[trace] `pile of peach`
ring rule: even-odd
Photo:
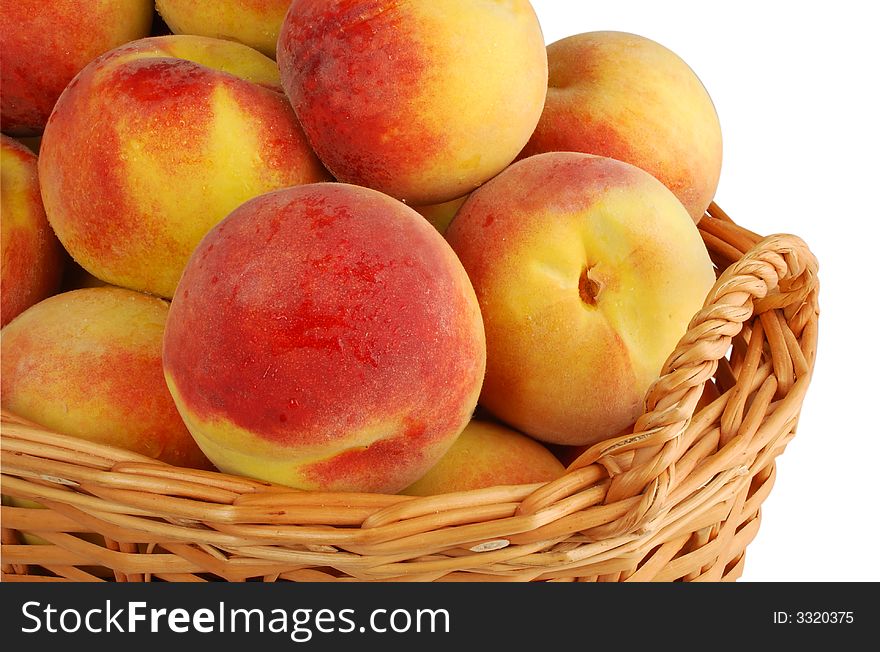
[[[546,47],[538,18],[528,0],[155,0],[2,0],[2,407],[61,433],[134,450],[177,466],[213,469],[312,490],[429,494],[553,480],[584,447],[629,429],[644,409],[644,397],[716,279],[696,225],[714,196],[721,167],[721,134],[714,106],[695,73],[673,52],[644,37],[618,32],[582,32]]]

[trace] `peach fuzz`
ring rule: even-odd
[[[267,56],[274,58],[280,28],[290,4],[290,0],[156,0],[156,9],[174,34],[192,34],[236,41],[258,50]]]
[[[210,232],[194,252],[173,301],[164,345],[165,377],[181,413],[205,453],[221,470],[303,489],[396,493],[419,478],[443,455],[467,423],[475,407],[485,368],[485,340],[479,307],[466,273],[443,237],[411,208],[377,191],[341,183],[323,183],[280,190],[246,202]]]
[[[37,168],[37,157],[27,148],[7,136],[0,136],[0,323],[3,327],[25,309],[54,293],[58,289],[64,264],[63,251],[46,218],[40,193]]]
[[[713,198],[719,181],[722,161],[722,137],[718,117],[710,96],[696,74],[679,56],[656,42],[640,36],[619,32],[591,32],[568,37],[548,46],[549,87],[543,115],[521,157],[552,151],[575,151],[615,158],[646,170],[670,188],[685,206],[694,221],[699,221]]]
[[[211,468],[182,421],[165,384],[162,371],[162,341],[169,305],[163,300],[120,288],[91,288],[55,295],[30,308],[0,331],[0,350],[2,354],[2,407],[24,418],[64,434],[129,450],[179,466],[198,468]]]
[[[632,423],[643,409],[644,395],[704,301],[715,280],[712,264],[693,221],[673,194],[650,174],[620,161],[577,153],[548,153],[521,160],[471,195],[445,234],[469,274],[481,306],[487,338],[487,370],[480,403],[502,421],[545,442],[572,445],[586,444],[611,436]]]
[[[450,449],[430,471],[401,493],[416,496],[425,496],[471,490],[503,485],[517,485],[549,482],[562,476],[566,469],[549,450],[535,440],[502,425],[486,421],[472,420],[464,429]]]
[[[111,284],[171,298],[184,266],[196,245],[211,228],[245,200],[275,189],[329,178],[308,145],[291,108],[280,89],[276,64],[255,50],[233,42],[195,36],[168,36],[144,39],[127,44],[95,60],[81,72],[61,96],[44,133],[39,164],[40,180],[47,216],[62,243],[77,262],[91,274]]]
[[[313,147],[326,166],[341,181],[374,188],[414,206],[441,203],[463,196],[504,169],[526,144],[541,114],[547,90],[547,57],[540,25],[529,0],[464,0],[392,2],[388,0],[294,0],[280,32],[277,56],[283,84]]]
[[[3,90],[0,96],[0,119],[4,133],[15,135],[37,134],[43,129],[58,97],[76,74],[97,56],[127,42],[147,36],[150,31],[153,13],[152,0],[0,0],[0,67],[3,71]]]

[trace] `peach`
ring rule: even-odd
[[[719,120],[710,96],[692,69],[676,54],[655,42],[640,36],[618,32],[591,32],[568,37],[547,47],[549,66],[549,88],[543,115],[521,157],[552,151],[574,151],[610,157],[636,165],[659,179],[679,198],[695,221],[699,221],[712,200],[718,184],[722,160],[722,141]]]
[[[562,476],[566,469],[549,450],[533,439],[499,424],[486,421],[471,420],[448,451],[429,472],[401,493],[409,495],[424,496],[443,494],[502,485],[516,485],[549,482]]]
[[[376,191],[342,183],[323,183],[275,191],[245,203],[212,230],[198,246],[185,271],[172,304],[164,347],[166,381],[186,423],[206,454],[221,470],[305,489],[396,493],[419,478],[443,455],[467,423],[475,407],[485,367],[485,341],[479,307],[468,277],[452,250],[435,229],[409,207]]]
[[[529,0],[462,0],[393,2],[389,0],[293,0],[278,38],[278,61],[282,83],[318,156],[338,180],[374,188],[413,205],[442,203],[464,195],[505,169],[527,142],[541,114],[547,90],[547,57],[540,25]]]
[[[60,94],[75,75],[97,56],[129,41],[148,36],[153,14],[153,2],[149,0],[0,0],[0,65],[3,71],[3,90],[0,96],[0,117],[4,133],[16,135],[36,134],[42,130]]]
[[[434,226],[442,235],[446,230],[458,211],[467,199],[468,195],[463,197],[439,204],[435,204],[422,206],[413,206],[414,209]]]
[[[274,58],[280,28],[290,4],[290,0],[156,0],[156,9],[175,34],[191,34],[237,41],[258,50],[268,56]]]
[[[168,313],[168,302],[124,289],[107,287],[78,290],[53,296],[28,309],[0,332],[0,350],[2,354],[2,406],[15,414],[61,433],[133,451],[179,466],[198,468],[211,468],[183,423],[164,382],[161,355],[163,334]]]
[[[170,298],[194,246],[214,225],[245,200],[277,188],[328,179],[327,174],[308,145],[292,109],[280,89],[276,64],[255,50],[233,42],[195,36],[169,36],[144,39],[123,46],[100,57],[83,70],[60,97],[43,136],[39,167],[46,213],[61,242],[79,264],[96,277],[111,284]]]
[[[37,155],[7,136],[0,136],[0,323],[2,327],[24,310],[58,290],[64,261],[63,252],[46,218],[40,193],[37,169]]]
[[[445,234],[469,274],[482,309],[487,341],[487,370],[480,403],[496,416],[521,431],[549,443],[579,445],[609,437],[632,423],[644,408],[644,396],[715,282],[713,266],[695,225],[671,191],[644,170],[616,160],[577,153],[548,153],[521,160],[471,195]]]

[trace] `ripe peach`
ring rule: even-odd
[[[143,39],[116,49],[88,65],[60,97],[43,137],[39,167],[46,214],[63,245],[83,268],[108,283],[171,298],[189,255],[208,230],[244,201],[272,189],[327,179],[327,174],[309,147],[290,106],[279,87],[277,68],[272,60],[245,45],[199,36],[171,36]]]
[[[547,482],[557,479],[564,474],[565,468],[549,450],[533,439],[501,425],[486,421],[471,420],[441,460],[421,478],[402,492],[407,495],[422,496],[434,495],[502,485],[514,485]]]
[[[388,0],[293,0],[277,41],[282,83],[317,154],[338,180],[377,189],[413,205],[441,203],[463,196],[505,168],[526,144],[541,114],[547,90],[546,50],[538,20],[528,0],[464,0],[392,2]]]
[[[64,261],[63,251],[46,218],[40,193],[37,169],[37,157],[27,148],[7,136],[0,136],[0,326],[4,326],[25,309],[50,295],[58,289]]]
[[[713,267],[697,229],[684,207],[664,185],[639,168],[616,160],[577,153],[548,153],[521,160],[471,195],[445,234],[469,274],[482,309],[487,339],[487,371],[480,402],[498,418],[545,442],[573,445],[589,443],[610,436],[633,422],[643,409],[644,396],[714,283]]]
[[[398,492],[421,476],[442,456],[472,416],[485,368],[485,341],[479,308],[470,282],[450,247],[431,225],[404,204],[373,190],[341,183],[324,183],[279,190],[246,202],[212,230],[198,246],[185,271],[172,304],[164,348],[166,381],[189,428],[207,455],[221,470],[306,489]]]
[[[19,135],[35,134],[42,131],[58,97],[74,76],[97,56],[129,41],[149,35],[153,12],[152,0],[0,0],[0,65],[3,71],[3,90],[0,96],[0,116],[4,133]]]
[[[78,290],[53,296],[28,309],[0,332],[0,350],[2,354],[2,407],[20,416],[65,434],[134,451],[175,465],[196,468],[211,468],[182,421],[163,380],[161,355],[163,334],[168,311],[168,302],[124,289],[107,287]]]
[[[156,9],[175,34],[191,34],[237,41],[258,50],[267,56],[274,58],[280,28],[290,4],[290,0],[156,0]]]
[[[549,89],[543,115],[521,157],[549,151],[575,151],[615,158],[646,170],[670,188],[688,210],[694,221],[699,221],[712,200],[719,181],[722,158],[722,141],[719,120],[710,96],[692,69],[677,55],[654,41],[636,35],[618,32],[593,32],[570,36],[547,47],[549,64]]]

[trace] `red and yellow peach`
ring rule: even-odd
[[[17,415],[61,433],[129,450],[179,466],[210,469],[209,463],[185,427],[164,382],[162,364],[162,341],[169,305],[163,300],[120,288],[91,288],[55,295],[28,309],[0,331],[2,406]]]
[[[64,263],[63,251],[46,218],[40,193],[37,168],[37,156],[28,149],[9,137],[0,136],[0,326],[4,326],[24,310],[58,290]]]
[[[148,36],[153,14],[153,0],[0,0],[0,65],[3,71],[3,90],[0,96],[0,119],[4,133],[15,135],[37,134],[43,129],[60,94],[77,73],[97,56],[129,41]]]
[[[329,178],[307,143],[290,106],[279,87],[276,63],[258,52],[239,43],[195,36],[169,36],[143,39],[113,50],[86,67],[60,97],[43,137],[39,166],[41,185],[47,216],[63,245],[83,268],[108,283],[170,298],[191,252],[207,231],[245,200],[278,188]]]
[[[284,87],[318,156],[338,180],[373,188],[414,205],[442,203],[464,195],[504,169],[526,144],[541,114],[547,90],[546,51],[540,25],[528,0],[464,0],[392,2],[388,0],[346,0],[330,3],[321,0],[293,0],[278,41],[278,62]]]
[[[197,247],[183,275],[172,304],[164,347],[165,376],[182,416],[205,453],[221,470],[305,489],[398,492],[420,477],[443,455],[467,423],[475,407],[485,367],[485,340],[479,307],[468,277],[450,247],[430,224],[404,204],[373,190],[341,183],[323,183],[274,191],[245,203],[214,228]]]
[[[712,200],[719,181],[722,158],[722,138],[718,117],[711,99],[699,78],[679,56],[656,42],[640,36],[619,32],[591,32],[568,37],[547,47],[549,66],[549,88],[543,115],[521,157],[552,151],[573,151],[609,157],[630,163],[650,173],[666,185],[685,206],[694,221],[699,221]]]
[[[445,236],[466,268],[481,305],[487,340],[487,370],[480,403],[497,417],[525,433],[549,443],[579,445],[609,437],[631,424],[643,410],[645,394],[715,282],[712,264],[697,229],[680,202],[663,184],[639,168],[616,160],[577,153],[547,153],[522,160],[473,193],[452,222]]]

